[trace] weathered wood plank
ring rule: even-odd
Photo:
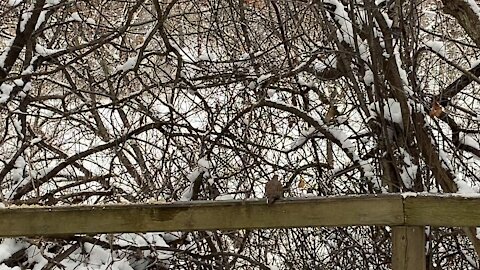
[[[60,235],[65,234],[164,231],[267,228],[280,228],[318,226],[381,225],[402,225],[404,221],[402,197],[398,195],[366,196],[350,196],[326,198],[301,198],[283,200],[268,206],[264,200],[240,201],[218,201],[212,202],[200,201],[184,203],[129,205],[79,206],[57,207],[5,208],[0,210],[0,236]]]
[[[392,238],[392,270],[426,270],[425,235],[425,230],[423,226],[397,226],[393,227]]]
[[[456,196],[440,195],[441,196],[425,195],[419,195],[415,197],[406,197],[404,202],[405,212],[405,217],[406,225],[429,225],[434,226],[461,227],[480,226],[480,198],[468,198]]]

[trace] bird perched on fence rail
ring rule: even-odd
[[[281,183],[278,179],[278,175],[274,175],[271,180],[270,180],[266,183],[265,190],[265,194],[267,198],[267,203],[271,205],[274,201],[283,197],[283,187]]]

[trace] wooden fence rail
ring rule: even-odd
[[[147,204],[95,205],[42,207],[28,206],[23,207],[15,206],[0,209],[0,236],[5,237],[19,236],[58,235],[85,233],[91,234],[100,233],[165,231],[181,231],[225,229],[284,228],[316,226],[351,226],[366,225],[393,226],[393,270],[412,269],[418,270],[425,269],[424,225],[453,227],[480,226],[480,198],[438,195],[389,194],[376,196],[372,195],[327,197],[293,198],[280,201],[268,206],[264,200],[232,201],[205,201]]]

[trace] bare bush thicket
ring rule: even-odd
[[[288,190],[287,196],[366,194],[393,192],[478,193],[480,187],[479,106],[480,12],[476,1],[350,0],[234,0],[170,1],[118,0],[11,0],[0,3],[0,176],[3,204],[63,205],[161,201],[238,199],[262,198],[264,184],[276,174]],[[2,269],[41,269],[85,267],[91,269],[287,269],[390,269],[391,230],[380,227],[262,230],[74,236],[61,239],[4,239],[1,246]],[[474,228],[457,229],[427,228],[429,269],[478,269],[480,245]]]

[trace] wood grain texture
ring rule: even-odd
[[[406,225],[430,225],[432,226],[461,227],[480,226],[480,198],[469,198],[454,196],[448,196],[444,195],[438,196],[424,195],[420,195],[416,197],[406,197],[404,202],[405,212],[405,217]]]
[[[480,198],[467,198],[451,196],[420,195],[403,197],[399,194],[376,196],[370,195],[354,196],[299,198],[283,199],[272,205],[267,205],[265,200],[233,201],[201,201],[178,203],[81,206],[47,207],[16,207],[0,209],[0,236],[61,235],[65,234],[86,233],[92,234],[97,233],[164,231],[181,231],[229,229],[280,228],[319,226],[356,226],[360,225],[419,226],[425,225],[471,227],[480,226]]]
[[[426,270],[425,235],[425,228],[422,226],[399,226],[393,227],[392,238],[392,270]]]
[[[0,236],[61,235],[79,233],[105,233],[128,232],[169,231],[180,231],[230,229],[277,228],[320,226],[381,225],[402,225],[404,221],[402,199],[401,195],[387,195],[377,196],[367,195],[365,196],[350,196],[326,198],[300,198],[281,200],[272,205],[267,205],[265,200],[237,201],[217,201],[213,202],[201,201],[181,203],[84,206],[8,208],[0,209]]]

